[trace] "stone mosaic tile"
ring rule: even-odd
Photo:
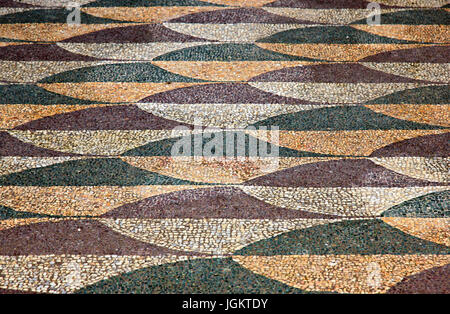
[[[0,2],[0,236],[0,293],[446,293],[450,293],[449,125],[449,20],[448,0],[379,0],[381,25],[368,25],[368,0],[79,0],[79,24],[71,25],[69,1],[31,0],[4,0]],[[273,155],[260,156],[261,150],[269,146]],[[183,157],[173,153],[182,142]]]

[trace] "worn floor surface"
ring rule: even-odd
[[[367,25],[368,1],[358,0],[80,0],[80,25],[66,24],[77,21],[77,9],[66,10],[66,1],[34,0],[0,0],[0,288],[2,293],[42,292],[54,293],[450,293],[449,164],[449,4],[440,0],[380,0],[381,25]],[[213,137],[220,145],[230,134],[246,141],[213,151],[219,158],[203,156]],[[261,156],[250,149],[255,140],[261,145],[270,141],[278,155]],[[188,157],[173,156],[173,148],[180,140],[192,149]],[[242,147],[241,158],[219,157]],[[181,125],[185,131],[171,131]]]

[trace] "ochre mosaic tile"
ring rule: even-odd
[[[448,0],[378,0],[375,20],[367,0],[82,0],[68,8],[69,1],[31,0],[2,0],[0,10],[0,293],[204,293],[211,294],[258,293],[276,294],[307,293],[450,293],[449,83],[450,17]]]

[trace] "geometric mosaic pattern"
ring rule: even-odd
[[[450,293],[449,84],[450,7],[445,0],[380,0],[382,25],[367,25],[367,0],[134,0],[81,0],[81,25],[67,25],[67,1],[31,0],[0,0],[0,293],[446,293]],[[171,150],[178,139],[201,137],[220,138],[243,133],[246,148],[252,140],[274,144],[270,126],[278,126],[278,157],[259,157],[248,154],[232,159],[200,157],[194,148],[190,157],[172,157]],[[266,171],[272,158],[278,159],[278,169]],[[174,135],[172,129],[182,125],[189,133]],[[209,144],[202,139],[201,150]]]

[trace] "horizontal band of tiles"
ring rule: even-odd
[[[272,0],[208,0],[201,1],[193,0],[172,0],[134,1],[134,3],[129,1],[106,0],[80,0],[79,4],[83,6],[92,7],[101,7],[120,6],[129,7],[146,5],[147,6],[188,6],[192,5],[199,6],[205,5],[214,6],[253,6],[258,7],[263,6],[276,7],[280,6],[295,7],[295,1],[285,0],[280,0],[276,1]],[[388,6],[423,7],[440,7],[446,4],[446,0],[380,0],[379,3]],[[320,8],[320,6],[327,8],[332,8],[336,6],[349,7],[347,8],[357,7],[363,5],[365,1],[357,1],[345,0],[347,1],[333,2],[326,4],[319,1],[301,1],[297,4],[302,7],[307,6],[313,8]],[[26,7],[26,5],[41,6],[56,6],[54,2],[50,0],[13,0],[6,2],[5,6],[20,6],[20,4]],[[71,1],[67,0],[58,2],[58,6],[64,7]]]
[[[207,293],[208,290],[217,293],[230,291],[222,284],[222,280],[232,280],[237,285],[241,283],[238,279],[244,277],[251,282],[230,292],[300,293],[304,291],[330,291],[337,286],[339,292],[350,293],[373,293],[397,289],[408,293],[401,285],[403,277],[411,277],[416,285],[426,291],[420,281],[422,277],[426,278],[428,270],[441,268],[441,271],[429,272],[437,279],[446,273],[444,266],[449,261],[445,256],[425,255],[410,255],[404,256],[392,255],[370,256],[361,255],[339,256],[304,256],[244,257],[236,256],[232,259],[202,259],[178,256],[104,256],[88,255],[84,257],[76,255],[42,255],[26,257],[1,257],[1,264],[8,274],[1,280],[1,287],[6,287],[12,290],[17,289],[45,293],[65,293],[77,291],[84,286],[89,286],[79,291],[86,293],[131,293],[138,285],[147,293],[157,293],[161,291],[167,293]],[[356,265],[375,263],[382,265],[383,277],[382,285],[378,288],[371,287],[364,279],[363,274],[366,270]],[[214,285],[209,279],[205,285],[195,285],[194,283],[201,278],[202,273],[197,270],[209,264],[208,271],[218,275]],[[128,284],[120,282],[109,286],[120,272],[127,273]],[[355,288],[347,288],[353,278],[359,275],[360,280]],[[271,273],[271,279],[261,280],[263,277],[253,274],[252,271],[265,275]],[[28,271],[21,265],[37,265]],[[318,265],[314,272],[308,266],[313,263]],[[346,267],[349,271],[345,273],[339,271],[339,267]],[[317,274],[329,274],[331,281]],[[193,278],[183,275],[183,270],[188,271]],[[181,283],[173,285],[175,278],[179,278]],[[295,284],[298,288],[289,288],[287,284]],[[42,278],[54,278],[51,283]],[[303,278],[316,278],[313,280],[303,280]],[[101,281],[113,277],[105,283]],[[271,269],[271,265],[279,265]],[[159,277],[159,281],[153,280]],[[390,267],[394,264],[395,268]]]
[[[280,187],[247,185],[238,187],[250,196],[251,203],[277,208],[283,208],[293,210],[300,210],[320,214],[355,217],[370,217],[377,216],[395,206],[407,201],[424,195],[448,190],[448,185],[441,186],[437,182],[434,186],[418,187],[397,187],[393,188],[379,187],[363,187],[349,188],[329,187],[325,188],[297,187]],[[200,185],[150,185],[146,186],[52,186],[48,187],[34,186],[0,186],[1,205],[22,212],[37,213],[41,215],[90,216],[100,216],[118,207],[145,199],[154,196],[169,193],[173,191],[185,191],[208,187]],[[327,198],[335,198],[334,203],[327,202]],[[115,199],[105,203],[104,199],[114,197]],[[183,193],[174,196],[183,197]],[[383,199],[377,201],[377,196]]]
[[[200,125],[227,129],[232,128],[244,128],[256,123],[260,126],[276,126],[281,129],[314,130],[332,129],[336,130],[355,129],[403,129],[420,128],[425,129],[445,127],[449,126],[448,105],[395,104],[343,106],[335,105],[313,105],[261,104],[206,103],[188,104],[166,103],[138,103],[134,106],[127,104],[57,105],[21,104],[6,104],[0,106],[0,129],[43,130],[105,130],[170,129],[178,125]],[[339,119],[331,119],[332,114],[360,115],[366,119],[363,123],[346,122]],[[124,119],[128,116],[140,117],[141,123],[128,122],[112,123],[105,117],[112,117]],[[318,118],[322,114],[327,114],[329,121],[310,123],[306,122],[313,117]],[[303,123],[294,125],[286,118],[290,117],[299,119],[303,117]],[[188,114],[196,112],[201,107],[203,112],[195,117]],[[275,117],[283,114],[287,121],[277,121]],[[66,123],[58,123],[59,119],[64,119]],[[219,115],[226,109],[227,115]],[[246,116],[242,116],[242,112],[246,112]]]
[[[448,85],[427,83],[312,83],[290,82],[267,82],[231,83],[187,82],[183,81],[142,83],[136,82],[89,82],[65,83],[11,84],[0,84],[0,89],[6,93],[1,102],[8,104],[62,104],[123,103],[137,102],[150,103],[215,103],[264,103],[261,99],[266,99],[265,103],[297,104],[409,104],[413,103],[424,104],[448,104]],[[216,89],[219,94],[214,98],[208,92]],[[242,91],[241,95],[228,94],[228,91]],[[429,99],[419,98],[423,94],[430,94]],[[29,94],[16,94],[21,90]]]
[[[118,158],[122,161],[134,167],[148,171],[183,180],[191,180],[196,182],[226,184],[233,184],[242,183],[260,176],[290,168],[296,167],[301,170],[299,166],[310,164],[314,167],[322,166],[326,169],[331,166],[336,172],[340,165],[356,168],[355,172],[364,171],[364,167],[382,170],[377,165],[384,168],[384,175],[388,175],[388,169],[411,178],[434,182],[449,182],[449,177],[447,172],[448,164],[448,158],[440,157],[375,157],[364,159],[357,157],[351,158],[329,157],[209,157],[174,157],[154,156],[144,157],[129,156]],[[38,168],[51,166],[52,171],[57,171],[59,166],[63,167],[67,166],[67,175],[71,170],[84,165],[83,160],[90,162],[97,162],[98,166],[108,167],[108,161],[100,158],[84,157],[29,157],[11,156],[9,157],[0,157],[0,175],[5,175],[17,173],[30,169],[39,172]],[[312,171],[307,167],[302,167],[307,171]],[[342,160],[333,164],[333,160]],[[119,162],[114,157],[115,163]],[[46,180],[41,180],[43,185]],[[371,163],[363,160],[370,160]]]
[[[336,291],[342,293],[375,293],[386,292],[397,284],[404,278],[431,268],[449,264],[448,256],[439,256],[435,257],[418,255],[390,256],[377,255],[367,255],[363,256],[278,256],[262,257],[258,256],[234,257],[233,259],[243,266],[257,273],[272,279],[277,280],[294,287],[309,291]],[[378,286],[368,284],[366,277],[367,266],[376,263],[381,270],[380,275],[383,279]],[[351,279],[356,284],[349,285]],[[343,268],[347,270],[344,272],[339,270]],[[312,263],[316,267],[311,267]],[[430,263],[425,265],[422,263]]]
[[[359,156],[384,157],[395,156],[412,156],[433,157],[446,156],[447,150],[444,146],[433,152],[433,147],[448,140],[449,131],[445,129],[417,130],[374,130],[330,131],[273,131],[244,129],[244,131],[212,132],[201,133],[200,129],[191,134],[189,130],[174,132],[170,130],[100,130],[70,131],[41,130],[33,131],[12,130],[1,132],[0,136],[7,142],[1,149],[1,156],[65,156],[69,155],[108,156],[171,156],[174,145],[182,145],[186,142],[191,143],[197,142],[201,145],[198,151],[192,149],[184,154],[188,156],[201,156],[212,152],[212,145],[226,141],[227,137],[238,136],[244,139],[245,145],[241,151],[236,149],[236,141],[227,153],[226,149],[213,156],[258,156],[250,151],[250,142],[271,143],[273,148],[278,147],[280,157]],[[208,146],[208,139],[213,135],[216,140]]]
[[[278,63],[287,65],[317,65],[329,62],[373,62],[390,64],[395,63],[447,63],[448,45],[424,44],[390,44],[378,43],[368,44],[351,43],[313,44],[305,43],[295,44],[273,43],[225,43],[192,41],[194,42],[138,42],[74,43],[41,44],[9,42],[0,47],[0,59],[7,61],[71,61],[107,61],[112,58],[119,63],[125,61],[152,61],[156,65],[169,65],[174,63],[190,61],[196,64],[220,66],[224,61],[229,62],[253,65],[257,62],[272,64]]]
[[[449,4],[444,0],[378,0],[380,26],[367,0],[79,0],[79,12],[66,0],[0,0],[0,229],[0,293],[260,293],[448,293],[450,269],[449,82]]]
[[[382,25],[374,26],[366,25],[336,26],[323,26],[288,24],[254,24],[250,23],[228,24],[205,24],[169,23],[148,25],[132,23],[122,24],[82,24],[75,26],[63,23],[23,23],[21,24],[1,24],[0,37],[16,40],[40,42],[57,42],[61,41],[74,42],[151,42],[155,40],[153,36],[163,36],[156,41],[162,42],[207,41],[248,43],[275,44],[367,44],[416,44],[420,42],[431,44],[442,44],[449,43],[448,37],[449,25]],[[129,37],[127,33],[134,33],[134,37]]]
[[[324,3],[320,1],[302,1],[298,2],[289,0],[280,0],[276,1],[272,0],[203,0],[158,0],[148,1],[146,0],[129,2],[131,1],[103,0],[79,0],[78,3],[84,7],[112,7],[169,6],[217,6],[221,7],[225,6],[261,7],[306,7],[315,9],[340,7],[345,8],[365,8],[365,1],[355,1],[349,0],[337,2]],[[446,4],[446,0],[380,0],[379,3],[385,6],[397,6],[425,8],[442,7]],[[60,1],[56,3],[50,0],[7,0],[3,6],[8,7],[65,7],[71,1],[67,0]]]
[[[371,62],[351,63],[336,63],[296,61],[238,61],[232,62],[202,61],[164,61],[140,62],[88,61],[0,61],[0,65],[4,70],[0,77],[0,81],[11,83],[66,82],[95,81],[126,81],[149,82],[193,81],[232,82],[248,81],[259,82],[285,82],[288,87],[288,82],[339,82],[346,83],[365,82],[369,83],[398,82],[423,82],[448,83],[444,76],[450,68],[450,64],[432,63],[375,63]],[[122,73],[130,70],[145,71],[146,75],[123,77]],[[112,75],[110,71],[114,71]]]

